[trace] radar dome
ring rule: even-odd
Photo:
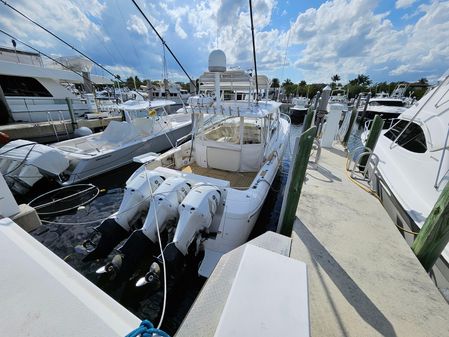
[[[210,72],[225,72],[226,70],[226,58],[225,53],[221,50],[216,49],[212,51],[209,56],[208,68]]]

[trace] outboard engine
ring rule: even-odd
[[[104,258],[112,251],[115,246],[127,237],[132,230],[134,224],[144,211],[148,208],[151,192],[155,193],[159,187],[163,182],[165,178],[156,172],[149,171],[145,173],[137,175],[130,181],[126,185],[123,198],[118,211],[102,222],[99,226],[95,227],[95,231],[101,235],[97,243],[93,243],[89,241],[83,243],[84,248],[88,242],[94,246],[83,259],[83,261],[90,261],[99,258]]]
[[[167,245],[163,251],[168,274],[172,274],[178,270],[191,249],[191,245],[201,232],[209,228],[212,222],[213,217],[217,211],[221,197],[221,192],[217,187],[206,185],[201,185],[193,188],[178,208],[179,216],[179,220],[177,224],[175,234],[172,242]],[[137,282],[136,286],[142,286],[154,280],[158,280],[158,276],[153,270],[161,268],[155,268],[154,263],[149,272]]]
[[[154,196],[154,200],[151,204],[142,229],[135,230],[122,246],[118,250],[119,252],[109,264],[97,270],[99,274],[107,272],[121,275],[117,278],[121,280],[131,275],[137,268],[144,258],[150,259],[159,252],[158,241],[158,236],[157,231],[162,232],[170,221],[175,221],[178,217],[178,206],[189,192],[191,188],[189,183],[184,178],[176,177],[172,177],[165,180],[157,190]]]

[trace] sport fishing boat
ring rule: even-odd
[[[125,111],[128,120],[123,122],[111,121],[103,132],[97,133],[48,145],[44,145],[25,140],[15,140],[7,144],[0,149],[0,170],[13,192],[24,195],[36,182],[45,177],[55,180],[62,185],[67,185],[79,182],[117,168],[132,162],[133,157],[149,152],[161,152],[176,145],[177,140],[189,134],[192,126],[190,113],[181,113],[169,115],[165,112],[165,107],[175,103],[170,101],[157,101],[153,102],[144,101],[128,105]],[[148,117],[135,118],[141,115],[144,110]]]
[[[144,163],[128,180],[119,210],[99,225],[91,238],[83,244],[86,254],[85,261],[106,257],[121,242],[126,239],[111,262],[100,268],[97,272],[118,275],[125,279],[135,272],[138,264],[145,259],[149,259],[150,272],[138,282],[140,286],[155,279],[162,267],[159,257],[153,260],[153,256],[161,256],[168,273],[174,273],[189,261],[200,261],[198,274],[207,278],[222,255],[247,241],[280,165],[289,139],[290,123],[289,117],[280,113],[280,102],[256,99],[267,96],[255,87],[256,77],[240,70],[226,71],[226,59],[222,50],[214,50],[209,57],[209,70],[199,78],[200,92],[208,91],[211,87],[215,87],[215,97],[201,95],[190,97],[187,106],[181,110],[192,113],[194,122],[191,140],[160,155],[148,154],[134,159]],[[257,83],[268,93],[270,82],[266,76],[257,76]],[[141,229],[136,229],[138,221],[142,218],[143,225]],[[205,114],[213,115],[206,123]],[[245,90],[249,95],[237,94]]]
[[[389,129],[383,131],[373,152],[379,158],[376,173],[372,174],[374,186],[381,198],[385,208],[398,226],[408,228],[416,232],[422,227],[449,179],[449,155],[447,157],[449,128],[449,77],[445,77],[438,86],[430,91],[419,101],[400,115]],[[445,247],[437,264],[438,269],[442,272],[445,279],[449,281],[449,246]],[[412,241],[413,237],[405,233],[405,237]]]
[[[292,102],[293,106],[289,108],[289,114],[292,121],[292,122],[297,123],[302,123],[306,114],[308,109],[309,99],[306,97],[293,97]]]

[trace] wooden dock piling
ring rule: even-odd
[[[371,93],[368,93],[365,104],[361,117],[359,127],[359,129],[363,128],[363,126],[365,119],[366,111],[371,97]]]
[[[307,130],[312,126],[313,122],[314,112],[314,110],[311,105],[308,109],[306,116],[303,123],[303,129],[301,130]]]
[[[342,144],[346,147],[353,128],[354,123],[356,119],[358,112],[358,108],[360,104],[361,96],[359,95],[355,104],[352,110],[350,119],[348,129],[345,135]]]
[[[293,225],[295,220],[297,207],[308,164],[311,151],[317,128],[315,126],[310,128],[301,135],[299,139],[299,149],[294,159],[292,168],[289,174],[290,175],[289,180],[290,184],[287,187],[286,195],[284,199],[283,212],[281,215],[280,221],[278,227],[278,232],[289,237],[291,236]]]
[[[66,96],[66,100],[68,108],[68,109],[70,116],[72,128],[73,133],[77,127],[77,125],[76,120],[74,115],[73,106],[71,98],[67,97]]]
[[[367,140],[365,144],[364,152],[366,152],[370,150],[373,151],[376,145],[378,139],[382,130],[384,124],[384,120],[380,117],[376,115],[371,126]],[[359,162],[360,169],[362,169],[366,166],[369,156],[370,155],[364,155],[360,160],[360,164]]]
[[[440,195],[435,205],[426,220],[424,224],[412,245],[412,249],[424,268],[429,272],[441,254],[443,250],[449,241],[449,184],[447,184]]]

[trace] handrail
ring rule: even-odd
[[[439,185],[439,178],[442,167],[443,162],[449,138],[449,123],[448,125],[448,129],[445,141],[444,148],[443,146],[441,158],[439,163],[439,167],[437,173],[437,175],[435,181],[434,188],[438,189]]]

